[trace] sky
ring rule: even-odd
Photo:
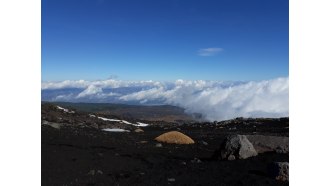
[[[193,80],[209,80],[258,81],[282,77],[288,77],[288,57],[289,53],[288,44],[288,34],[289,19],[288,0],[157,0],[42,0],[42,81],[87,80],[96,80],[112,78],[123,80],[140,80],[173,81],[178,79]]]

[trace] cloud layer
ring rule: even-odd
[[[187,113],[201,113],[206,120],[223,120],[238,117],[284,117],[289,115],[289,78],[278,78],[276,79],[254,82],[233,82],[211,81],[192,81],[178,80],[174,82],[141,81],[137,82],[131,81],[110,80],[98,81],[82,81],[46,82],[42,83],[42,99],[47,101],[98,102],[132,103],[149,104],[168,104],[178,106],[185,108]]]

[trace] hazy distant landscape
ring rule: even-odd
[[[147,106],[139,105],[115,104],[111,103],[83,103],[61,102],[52,102],[50,103],[55,104],[62,107],[69,108],[79,111],[85,112],[102,114],[107,115],[112,115],[123,119],[134,120],[160,121],[171,122],[184,122],[199,121],[202,119],[200,114],[195,113],[193,115],[185,113],[183,109],[178,107],[167,105],[153,105],[155,106],[149,105]]]

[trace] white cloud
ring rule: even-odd
[[[218,54],[218,53],[223,51],[223,48],[206,48],[198,50],[198,55],[203,56],[213,56],[217,54]]]
[[[80,98],[93,95],[99,95],[97,96],[103,95],[103,93],[102,88],[97,86],[93,84],[89,86],[84,90],[84,91],[78,94],[77,98]]]
[[[55,100],[63,100],[68,101],[69,97],[73,101],[80,99],[79,101],[86,99],[99,101],[106,98],[113,97],[122,102],[140,102],[140,104],[157,102],[163,104],[169,104],[179,106],[185,108],[187,113],[201,113],[207,120],[223,120],[238,117],[281,117],[288,116],[289,112],[289,78],[276,78],[278,79],[268,80],[257,82],[235,82],[205,81],[201,80],[193,81],[178,80],[174,82],[167,82],[169,83],[150,81],[130,82],[115,80],[93,81],[87,83],[84,81],[79,82],[69,81],[55,83],[46,85],[50,90],[56,88],[61,89],[63,87],[80,87],[85,86],[81,91],[74,96],[69,92],[67,96],[62,93],[54,97]],[[113,89],[109,90],[112,92],[105,92],[106,88],[122,88],[127,87],[129,91],[121,91],[117,92]],[[133,87],[140,87],[138,90]]]
[[[59,95],[53,98],[52,101],[69,101],[74,99],[75,98],[73,94],[71,92],[70,94],[64,95]]]
[[[207,120],[223,120],[238,117],[277,117],[288,116],[288,96],[289,82],[288,78],[279,78],[273,80],[257,82],[250,82],[227,87],[217,86],[217,83],[208,83],[201,81],[179,81],[173,89],[165,90],[161,88],[142,91],[123,96],[119,99],[127,100],[126,101],[139,100],[143,101],[147,99],[165,99],[164,103],[179,106],[185,108],[187,112],[194,113],[202,113]]]

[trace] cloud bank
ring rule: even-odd
[[[277,78],[271,80],[244,82],[203,81],[203,80],[194,81],[178,80],[174,82],[142,81],[122,81],[118,80],[88,81],[81,80],[77,81],[47,82],[42,82],[42,99],[46,101],[99,102],[106,102],[144,104],[168,104],[183,107],[187,113],[201,113],[205,119],[212,121],[216,120],[220,121],[237,117],[286,117],[289,113],[289,78]]]

